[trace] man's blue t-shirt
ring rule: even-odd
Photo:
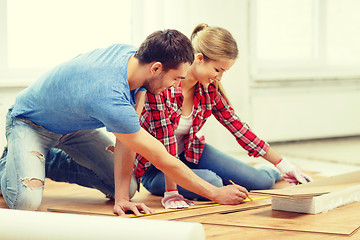
[[[80,130],[100,128],[105,126],[107,131],[126,134],[134,133],[140,130],[140,126],[137,113],[134,108],[135,104],[135,95],[137,91],[142,89],[137,89],[130,91],[127,76],[127,68],[129,59],[136,50],[133,46],[116,44],[104,49],[97,49],[91,52],[80,55],[60,65],[48,72],[17,96],[11,116],[12,117],[23,117],[55,133],[64,134]]]

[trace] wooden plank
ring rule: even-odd
[[[353,172],[319,179],[315,181],[309,183],[278,189],[262,190],[250,191],[253,193],[262,194],[281,197],[304,197],[317,196],[342,189],[360,184],[360,171]]]
[[[230,240],[237,239],[252,239],[256,240],[260,239],[269,240],[321,240],[356,240],[360,239],[360,231],[358,231],[353,235],[349,236],[345,235],[339,235],[322,233],[304,232],[296,232],[296,234],[292,231],[281,230],[273,229],[266,229],[247,227],[238,227],[228,226],[209,224],[203,224],[206,234],[206,239],[210,240],[222,240],[226,239]]]
[[[54,204],[48,205],[47,211],[53,212],[72,213],[76,214],[97,215],[104,215],[115,216],[113,210],[114,202],[109,200],[107,201],[102,200],[92,201],[88,199],[84,199],[80,201],[77,199],[72,199],[70,200],[64,201]],[[164,209],[161,205],[160,200],[161,198],[157,199],[157,196],[156,198],[146,202],[146,205],[154,210],[155,210],[155,214],[151,214],[149,215],[154,215],[166,213],[172,213],[176,212],[185,211],[189,209],[194,209],[210,207],[217,206],[218,204],[208,201],[198,202],[192,207],[185,209]],[[135,215],[130,213],[124,217],[136,217]],[[145,217],[149,214],[143,214],[138,217]],[[131,200],[134,202],[139,202],[136,200]]]
[[[196,216],[200,216],[217,213],[224,213],[244,211],[252,209],[270,206],[271,202],[270,198],[262,199],[254,198],[254,201],[246,201],[241,204],[237,205],[221,205],[217,204],[212,207],[201,208],[189,208],[185,210],[176,211],[170,212],[163,212],[159,214],[140,215],[139,217],[148,219],[167,220],[181,220],[189,217]]]
[[[113,212],[113,206],[114,202],[107,199],[98,191],[94,189],[85,188],[72,184],[52,182],[53,181],[47,179],[47,184],[52,186],[45,189],[43,203],[40,210],[45,211],[78,214],[116,216]],[[136,216],[132,214],[126,214],[126,217],[142,217],[152,219],[169,220],[196,215],[197,214],[210,212],[223,211],[241,208],[245,208],[254,206],[254,204],[249,202],[249,204],[245,206],[243,204],[232,206],[221,206],[211,201],[194,201],[195,205],[187,209],[169,209],[167,210],[162,207],[161,202],[161,197],[152,195],[143,187],[141,192],[136,194],[132,201],[135,202],[145,202],[147,206],[155,210],[156,214]],[[252,193],[252,198],[257,199],[260,197],[262,201],[256,201],[256,205],[270,205],[270,198],[253,194]],[[250,200],[246,199],[244,203],[248,202]],[[60,191],[56,188],[61,188],[61,191]],[[216,206],[218,208],[211,209]]]
[[[278,210],[295,212],[313,214],[317,214],[322,212],[326,212],[333,209],[356,201],[360,201],[360,185],[356,185],[351,187],[321,195],[320,196],[301,198],[298,197],[292,198],[272,197],[272,210]]]
[[[360,203],[353,203],[328,212],[316,215],[312,215],[281,211],[274,211],[269,207],[241,212],[237,212],[226,214],[215,214],[203,216],[186,218],[181,220],[199,222],[206,224],[224,225],[229,226],[258,228],[263,229],[283,230],[289,231],[319,233],[334,234],[348,236],[356,232],[360,225],[360,214],[358,210],[360,206]]]
[[[353,182],[355,183],[339,184],[334,185],[318,186],[307,186],[306,188],[302,188],[300,187],[305,186],[308,184],[294,186],[282,189],[272,190],[254,191],[253,193],[269,195],[269,196],[273,196],[287,198],[298,198],[311,197],[318,196],[329,193],[334,191],[338,191],[343,189],[358,185],[360,182]]]
[[[250,201],[245,201],[241,204],[237,205],[222,205],[211,202],[210,204],[207,202],[204,203],[198,202],[193,206],[188,208],[182,209],[157,209],[156,213],[150,214],[144,214],[136,216],[132,214],[127,214],[123,217],[132,218],[142,218],[164,220],[172,220],[179,219],[191,216],[196,216],[221,212],[238,211],[243,210],[252,209],[265,206],[270,206],[271,200],[267,197],[262,197],[258,200]],[[77,214],[96,215],[102,215],[115,216],[112,211],[113,203],[109,204],[88,204],[79,204],[79,202],[74,202],[62,203],[61,205],[53,206],[49,207],[47,210],[51,212],[56,212]]]

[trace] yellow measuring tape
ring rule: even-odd
[[[169,213],[183,211],[195,209],[211,207],[222,205],[222,204],[215,203],[213,204],[200,205],[189,207],[190,208],[174,209],[165,211],[157,212],[146,214],[136,215],[130,216],[127,218],[137,218],[152,215]],[[272,198],[269,196],[266,196],[262,197],[252,198],[252,200],[248,199],[248,198],[243,201],[244,202],[248,202],[265,199]]]

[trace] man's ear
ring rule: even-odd
[[[150,72],[155,75],[155,74],[159,74],[162,71],[163,67],[162,63],[160,62],[154,62],[150,67]]]

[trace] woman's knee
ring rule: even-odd
[[[271,189],[274,185],[276,181],[276,180],[265,171],[260,171],[260,172],[257,178],[251,183],[251,187],[247,190],[260,190]]]
[[[221,187],[224,186],[222,178],[219,176],[214,172],[210,170],[206,169],[199,169],[194,172],[199,176],[199,177],[211,184],[217,187]]]
[[[264,179],[263,181],[255,182],[252,190],[262,190],[271,189],[274,185],[275,184],[274,180],[270,179]]]
[[[254,183],[255,184],[254,189],[260,190],[261,189],[270,189],[274,186],[277,181],[281,180],[281,175],[275,170],[269,167],[259,167],[257,170],[259,171],[257,180],[259,180]]]

